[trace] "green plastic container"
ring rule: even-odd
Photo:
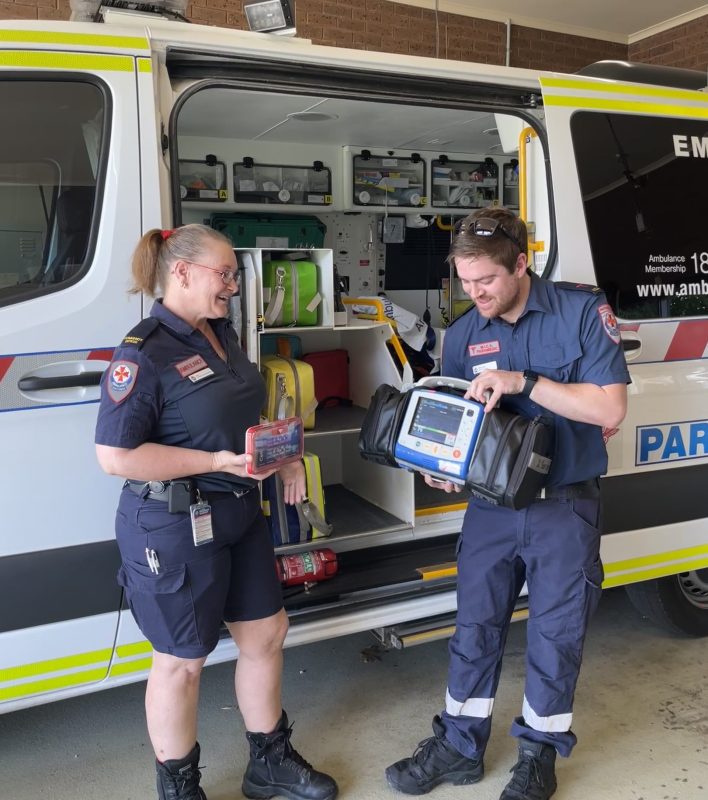
[[[258,215],[242,213],[225,213],[219,212],[211,214],[210,225],[230,238],[235,247],[273,249],[315,249],[323,247],[326,227],[316,216]]]

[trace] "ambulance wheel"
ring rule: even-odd
[[[708,635],[708,568],[653,580],[627,585],[625,588],[632,603],[641,614],[657,624],[672,631],[699,637]]]

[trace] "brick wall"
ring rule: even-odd
[[[660,65],[705,70],[708,66],[708,15],[629,45],[629,60]]]
[[[11,0],[0,0],[0,19],[63,20],[68,20],[70,16],[69,0],[19,0],[15,2]]]
[[[506,26],[502,23],[440,12],[436,23],[434,11],[382,0],[294,0],[298,35],[320,44],[376,51],[446,58],[503,65],[506,57]],[[510,65],[534,69],[573,72],[585,65],[601,59],[628,59],[650,63],[704,69],[708,63],[708,15],[699,19],[628,46],[616,43],[511,25]],[[242,5],[253,0],[191,0],[186,16],[198,23],[238,28],[247,28]],[[67,20],[70,15],[69,0],[0,0],[0,19]]]
[[[506,25],[501,22],[478,19],[441,12],[436,20],[433,10],[379,0],[296,0],[294,4],[298,34],[318,44],[433,57],[437,55],[443,58],[504,65],[506,57]],[[605,58],[627,58],[627,45],[527,28],[512,25],[510,64],[515,66],[571,72],[589,63]],[[193,0],[189,10],[193,18],[205,22],[210,22],[209,4],[228,5],[227,23],[239,27],[246,27],[242,9],[245,0]]]
[[[572,73],[589,64],[604,59],[627,60],[627,45],[585,37],[567,35],[550,31],[512,25],[510,53],[510,64],[516,67]]]

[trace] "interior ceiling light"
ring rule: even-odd
[[[294,31],[294,22],[289,0],[264,0],[260,2],[249,3],[243,6],[250,31],[280,33]]]
[[[321,112],[311,111],[304,111],[300,112],[295,112],[286,115],[288,119],[306,122],[320,122],[339,119],[338,115]]]

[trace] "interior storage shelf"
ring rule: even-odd
[[[333,525],[333,534],[329,537],[323,537],[307,542],[278,546],[275,551],[281,554],[315,548],[333,546],[337,550],[346,550],[346,540],[358,540],[365,536],[370,540],[373,536],[377,546],[398,539],[397,533],[410,531],[410,524],[363,498],[358,494],[341,484],[331,484],[324,487],[327,521]]]
[[[311,166],[267,164],[254,163],[250,158],[233,165],[234,201],[238,204],[312,205],[327,206],[332,204],[332,187],[331,170],[318,161]]]
[[[361,460],[358,449],[358,437],[371,397],[381,383],[401,386],[402,368],[395,359],[388,345],[393,332],[389,322],[355,319],[351,313],[346,315],[348,324],[334,326],[334,268],[332,251],[324,248],[296,251],[253,248],[235,248],[242,274],[241,294],[232,306],[232,318],[249,358],[259,365],[263,351],[269,352],[277,336],[266,342],[263,336],[277,334],[283,336],[279,346],[296,347],[299,358],[308,354],[345,350],[347,354],[348,396],[353,404],[322,408],[315,411],[314,428],[305,431],[305,452],[318,455],[325,497],[325,517],[333,526],[332,537],[279,546],[278,552],[294,552],[335,542],[339,551],[359,549],[368,542],[377,546],[411,538],[415,514],[412,474]],[[311,325],[266,326],[269,304],[274,293],[272,279],[266,272],[272,273],[275,260],[288,269],[302,259],[316,268],[316,287],[321,297]]]
[[[507,207],[516,210],[519,205],[519,183],[518,160],[513,159],[503,165],[503,204]]]
[[[426,177],[426,163],[419,154],[401,155],[395,153],[383,154],[362,150],[359,154],[345,149],[345,159],[349,159],[346,173],[351,175],[350,183],[351,201],[353,207],[407,207],[416,208],[427,204]]]
[[[221,203],[228,201],[228,191],[226,185],[226,165],[212,157],[206,160],[179,160],[179,169],[180,197],[183,201]]]
[[[305,444],[307,448],[307,440],[312,437],[337,433],[354,433],[360,431],[367,409],[356,406],[347,407],[342,406],[318,409],[316,413],[316,429],[305,431]]]
[[[445,208],[482,208],[497,204],[499,199],[499,168],[494,159],[488,157],[479,161],[452,160],[442,157],[431,162],[432,184],[431,205]]]
[[[342,485],[337,484],[325,486],[325,501],[329,521],[333,524],[334,536],[340,537],[365,533],[380,532],[397,528],[405,527],[406,523],[392,514],[368,501]]]

